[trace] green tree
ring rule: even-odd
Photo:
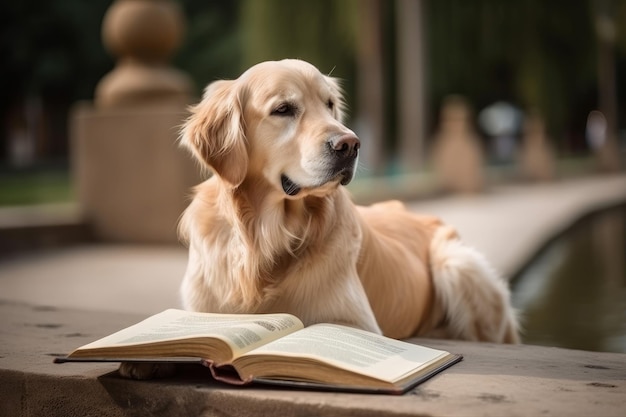
[[[586,112],[593,109],[597,81],[595,35],[589,0],[548,1],[536,0],[485,0],[468,2],[463,0],[429,0],[428,16],[430,54],[429,58],[431,98],[435,103],[450,92],[464,94],[479,108],[499,99],[510,100],[527,110],[534,107],[546,119],[550,135],[559,139],[561,149],[567,148],[565,141],[569,129],[581,129],[580,120],[586,119]]]
[[[241,70],[262,61],[286,58],[299,58],[310,62],[318,67],[322,72],[331,73],[347,81],[346,89],[350,95],[354,90],[356,14],[359,0],[287,0],[242,0],[239,23],[242,36],[243,57]]]
[[[27,0],[16,2],[3,2],[0,6],[0,55],[4,61],[0,69],[0,111],[2,115],[0,134],[0,158],[7,147],[8,134],[24,122],[27,104],[35,98],[40,105],[46,123],[40,134],[43,138],[38,145],[39,152],[61,157],[67,154],[66,123],[68,109],[75,100],[91,97],[96,83],[112,66],[112,61],[106,54],[100,40],[100,24],[105,11],[111,2],[110,0],[94,0],[87,2],[79,0],[67,0],[56,2],[41,0]]]
[[[185,13],[187,21],[187,27],[184,43],[174,59],[174,65],[188,73],[194,79],[198,95],[209,82],[219,79],[235,77],[241,68],[242,57],[241,34],[238,26],[240,1],[226,0],[179,0]]]

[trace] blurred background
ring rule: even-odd
[[[184,37],[171,62],[191,77],[195,97],[211,81],[222,78],[234,78],[251,65],[264,60],[296,57],[307,60],[326,72],[343,79],[350,110],[348,123],[361,131],[376,132],[382,150],[365,162],[368,175],[425,169],[424,159],[402,166],[402,116],[405,111],[415,117],[415,108],[405,108],[403,100],[419,104],[424,124],[411,134],[424,136],[417,152],[426,152],[437,128],[441,104],[451,94],[464,96],[476,115],[494,103],[507,104],[500,109],[506,114],[536,112],[543,118],[547,134],[559,158],[587,157],[592,150],[585,134],[589,112],[601,109],[624,146],[624,126],[619,123],[626,98],[626,85],[617,81],[626,67],[626,31],[618,29],[626,17],[626,2],[619,0],[581,0],[544,2],[540,0],[426,0],[416,1],[330,0],[310,1],[250,0],[229,1],[179,0],[187,24]],[[116,57],[106,51],[101,36],[102,19],[112,2],[68,0],[54,2],[32,0],[0,5],[2,20],[0,46],[3,58],[0,70],[1,95],[0,164],[3,174],[49,167],[58,174],[48,179],[61,198],[69,198],[62,182],[69,158],[68,119],[70,107],[78,100],[92,100],[98,82],[114,67]],[[491,163],[510,162],[511,151],[496,147],[493,130],[473,119]],[[28,197],[2,192],[1,201],[19,203]],[[521,119],[513,121],[510,135],[519,140],[522,134]],[[404,90],[413,88],[415,97],[405,98]]]
[[[0,267],[3,259],[85,242],[176,245],[175,220],[186,204],[189,187],[201,179],[197,166],[176,148],[176,129],[185,116],[185,107],[199,99],[205,86],[213,80],[235,78],[256,62],[289,57],[307,60],[327,74],[342,79],[349,110],[347,122],[363,141],[359,175],[350,188],[358,203],[393,197],[409,201],[434,199],[454,193],[489,196],[499,186],[545,184],[594,177],[622,175],[626,149],[626,85],[620,75],[626,73],[626,1],[620,0],[289,0],[90,0],[28,0],[0,4]],[[516,299],[527,313],[530,342],[598,350],[626,351],[625,209],[621,204],[604,217],[581,220],[572,235],[554,236],[549,245],[539,245],[533,262],[510,273],[517,287],[532,288]],[[610,276],[611,310],[605,312],[606,289],[599,290],[598,303],[588,315],[580,298],[532,304],[552,293],[571,295],[571,287],[588,296],[589,275]],[[583,314],[588,327],[564,328],[567,318],[551,325],[544,317],[555,317],[554,308],[565,318]],[[591,255],[600,247],[585,237],[599,227],[610,235],[596,258]],[[540,297],[535,294],[539,285],[522,285],[524,273],[539,276],[545,287]],[[560,281],[576,273],[583,284],[558,290]],[[610,341],[602,344],[590,329],[608,327]],[[581,260],[593,258],[582,267],[563,259]],[[554,333],[565,333],[566,342],[554,341]],[[153,153],[139,152],[154,143]],[[581,333],[592,335],[578,342]]]

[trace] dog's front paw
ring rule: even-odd
[[[132,379],[142,380],[168,377],[173,375],[176,370],[175,364],[159,363],[135,362],[122,362],[118,370],[121,376]]]

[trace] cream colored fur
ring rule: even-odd
[[[182,287],[184,307],[191,310],[234,313],[287,311],[298,316],[307,324],[318,322],[339,322],[400,338],[417,335],[444,334],[450,337],[497,342],[517,342],[517,326],[506,283],[495,274],[482,255],[462,243],[451,228],[436,218],[409,213],[400,202],[387,202],[368,207],[356,207],[338,178],[328,173],[330,163],[326,145],[331,138],[354,134],[342,124],[343,101],[337,82],[303,61],[285,60],[278,62],[266,62],[253,67],[236,80],[215,82],[209,86],[202,101],[195,107],[183,130],[182,142],[215,176],[196,188],[194,199],[182,217],[180,230],[190,249],[189,265]],[[293,197],[280,186],[283,173],[300,185],[302,189]],[[293,116],[280,116],[272,112],[286,102],[295,108]]]

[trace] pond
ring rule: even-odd
[[[626,204],[594,213],[585,217],[549,243],[512,282],[513,304],[521,312],[524,330],[523,337],[524,343],[594,351],[617,352],[626,353]]]

